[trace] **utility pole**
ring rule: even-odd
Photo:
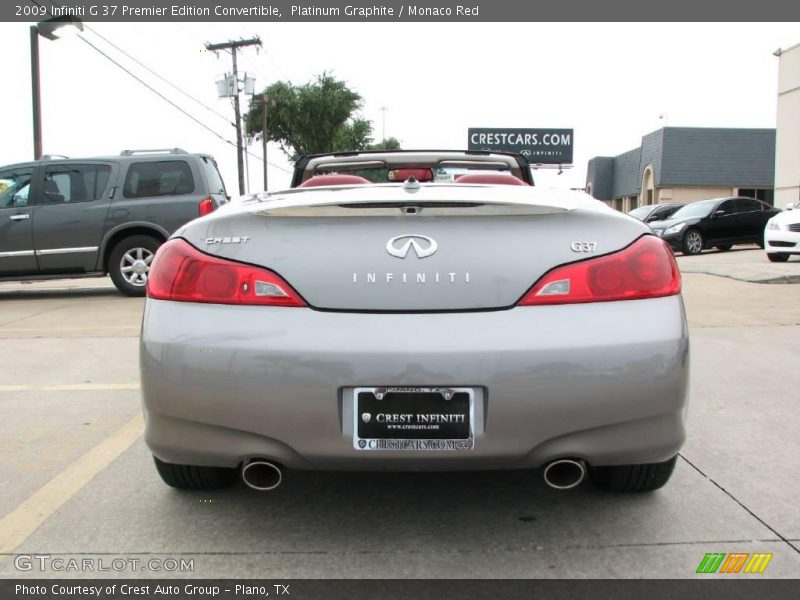
[[[225,50],[230,52],[232,56],[232,67],[233,71],[232,76],[235,88],[233,96],[237,144],[237,163],[239,183],[239,195],[245,194],[244,169],[244,165],[243,158],[244,152],[241,122],[241,114],[239,92],[239,85],[237,61],[237,50],[243,47],[256,45],[260,47],[262,42],[259,37],[212,44],[208,42],[205,46],[207,50],[215,52],[221,50]]]
[[[262,134],[263,173],[263,185],[265,193],[268,189],[267,158],[267,122],[268,100],[266,92],[262,97],[263,101],[263,111]]]

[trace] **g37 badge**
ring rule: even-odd
[[[573,252],[590,253],[594,252],[596,248],[596,242],[592,241],[573,241],[570,247]]]

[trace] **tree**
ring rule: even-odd
[[[397,150],[401,149],[400,143],[395,137],[390,137],[382,141],[372,144],[367,147],[368,150]]]
[[[327,72],[317,77],[316,81],[297,86],[287,82],[277,82],[271,85],[255,99],[245,117],[247,130],[252,137],[261,140],[263,133],[263,94],[267,95],[269,105],[268,110],[267,139],[279,144],[282,150],[292,161],[303,155],[367,149],[373,141],[373,127],[371,122],[356,115],[362,104],[361,96],[347,87],[345,82],[337,80]]]

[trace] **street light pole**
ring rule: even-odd
[[[384,107],[379,108],[382,113],[382,141],[385,142],[386,140],[386,134],[385,123],[387,107],[384,106]]]
[[[39,57],[39,35],[51,40],[56,40],[70,33],[78,33],[84,30],[82,20],[72,16],[59,16],[40,22],[36,25],[30,27],[31,80],[32,90],[32,110],[33,132],[34,160],[39,160],[42,155],[41,99]]]
[[[39,36],[38,27],[35,25],[30,27],[31,78],[32,88],[33,139],[34,160],[39,160],[42,154],[41,113],[40,78],[39,71],[39,47],[38,38]]]

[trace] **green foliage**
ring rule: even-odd
[[[367,150],[397,150],[401,149],[400,143],[395,137],[390,137],[382,141],[367,146]]]
[[[330,73],[322,73],[315,81],[299,86],[286,82],[277,82],[269,86],[260,96],[256,96],[245,118],[248,135],[261,140],[263,133],[263,94],[267,94],[268,102],[267,140],[277,143],[292,161],[303,155],[365,149],[370,148],[373,141],[373,127],[371,122],[355,115],[362,105],[362,96],[346,87],[345,82],[336,80]],[[389,138],[394,143],[399,149],[399,141]]]

